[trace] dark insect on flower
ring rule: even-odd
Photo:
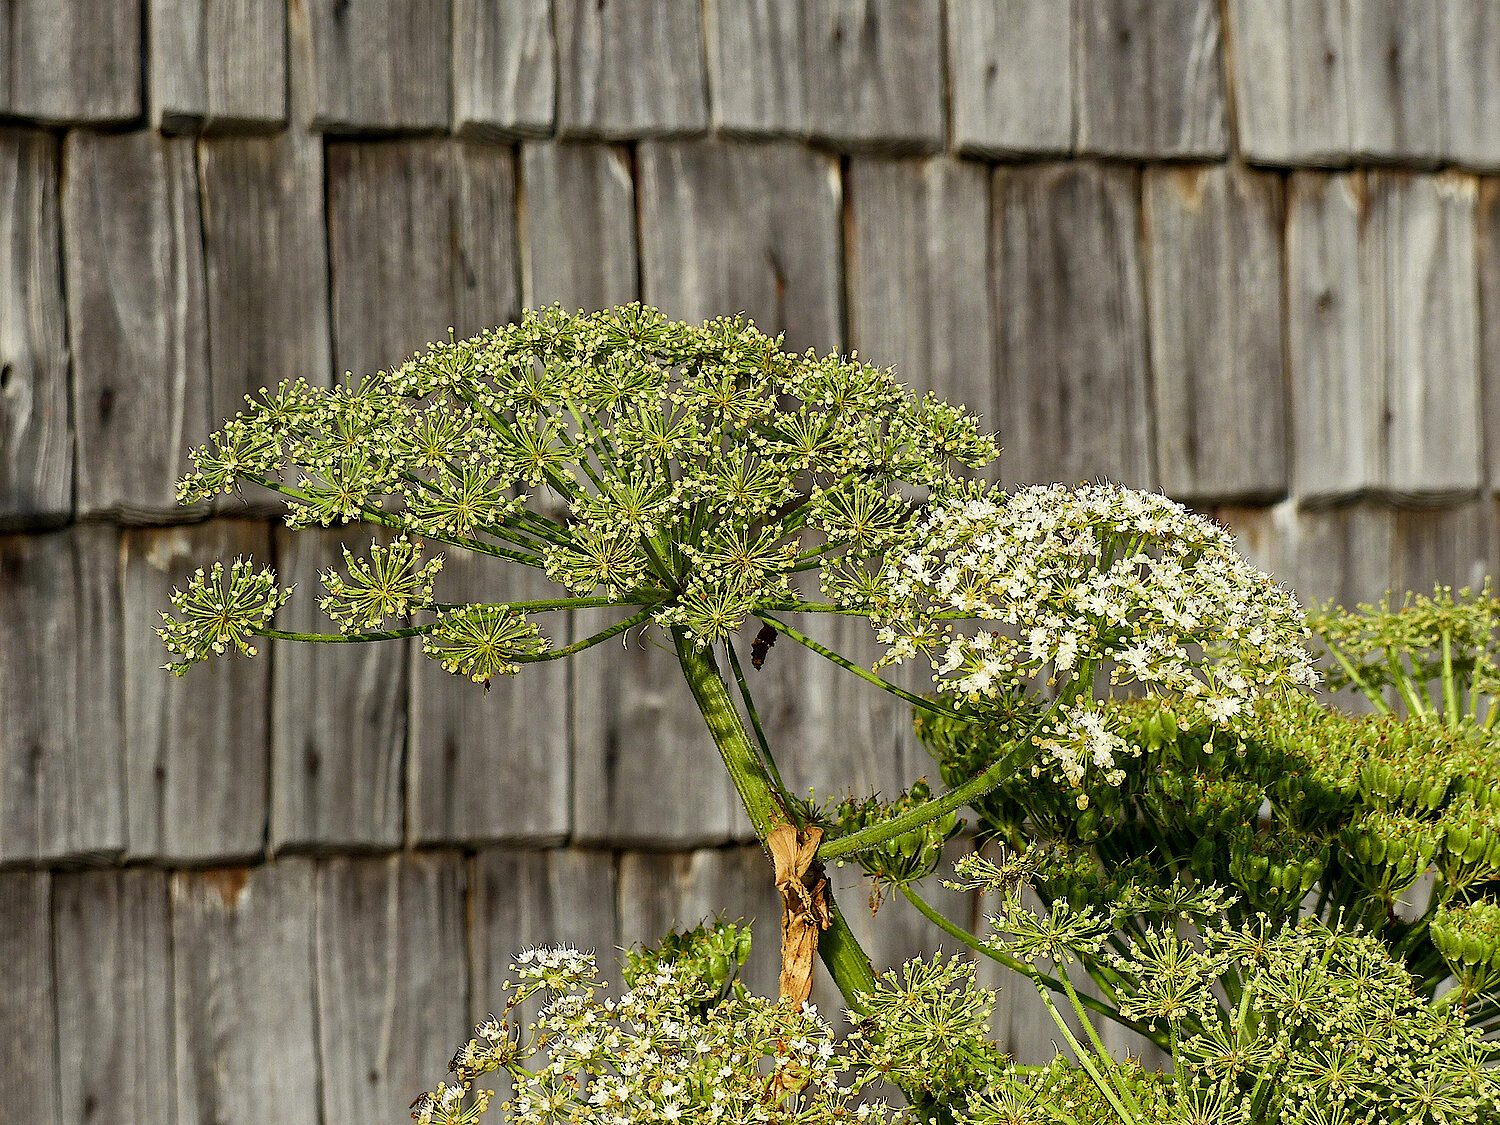
[[[764,664],[767,654],[776,641],[777,637],[777,632],[773,626],[768,624],[763,626],[757,635],[752,645],[751,652],[751,662],[754,669],[760,670]]]

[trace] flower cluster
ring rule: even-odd
[[[884,663],[898,663],[923,653],[933,663],[935,684],[967,700],[1012,700],[1018,685],[1045,683],[1060,687],[1057,715],[1040,734],[1040,743],[1064,776],[1076,785],[1091,765],[1116,782],[1123,777],[1116,760],[1130,749],[1108,729],[1093,697],[1096,677],[1112,687],[1132,684],[1182,701],[1184,715],[1218,723],[1234,719],[1257,696],[1313,685],[1316,677],[1302,642],[1306,633],[1296,599],[1242,559],[1226,530],[1162,497],[1110,485],[1088,485],[1074,490],[1057,485],[1026,488],[997,498],[977,497],[936,505],[914,533],[912,550],[887,562],[881,599],[872,608],[884,620],[879,637],[888,647]],[[961,632],[954,619],[994,622],[1004,628]]]
[[[911,395],[890,371],[838,356],[790,355],[741,319],[717,319],[698,327],[670,322],[654,309],[634,305],[585,316],[546,309],[469,339],[440,342],[400,366],[327,391],[297,380],[261,393],[193,455],[195,470],[180,482],[179,499],[192,503],[252,482],[284,495],[291,527],[363,520],[398,530],[415,542],[469,549],[537,569],[573,593],[648,608],[650,619],[704,645],[734,633],[752,611],[798,602],[791,576],[826,562],[865,576],[913,519],[912,491],[937,498],[962,494],[951,464],[980,465],[996,456],[995,444],[963,409]],[[432,608],[430,585],[440,560],[422,562],[414,545],[374,548],[368,562],[349,561],[347,579],[332,575],[324,603],[344,630]],[[480,678],[513,670],[501,615],[447,622],[450,643],[427,646],[451,670]],[[471,659],[448,655],[471,644],[485,650]]]
[[[174,589],[169,599],[178,617],[162,612],[163,626],[156,631],[176,660],[164,666],[178,676],[183,675],[192,664],[224,654],[231,648],[250,657],[257,651],[249,640],[291,596],[293,589],[277,587],[274,573],[267,568],[256,570],[250,560],[236,557],[226,572],[221,561],[196,571],[185,589]]]

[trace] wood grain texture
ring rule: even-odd
[[[1369,501],[1329,508],[1303,508],[1293,500],[1270,508],[1218,508],[1213,515],[1235,533],[1241,552],[1255,565],[1268,572],[1293,591],[1303,605],[1331,600],[1346,607],[1378,600],[1393,585],[1394,511],[1382,501]]]
[[[565,944],[596,955],[601,976],[618,996],[619,974],[614,961],[618,937],[616,861],[612,852],[571,847],[543,850],[484,849],[471,860],[471,945],[472,966],[470,1023],[477,1023],[506,1003],[500,986],[515,975],[508,968],[526,947]]]
[[[141,0],[115,0],[101,4],[80,4],[70,0],[14,0],[6,6],[9,55],[4,111],[8,115],[56,124],[112,123],[136,120],[142,113],[141,74]]]
[[[1443,69],[1440,103],[1446,159],[1469,167],[1488,170],[1500,169],[1500,8],[1486,0],[1452,0],[1437,7]]]
[[[490,138],[545,136],[553,130],[556,77],[555,49],[550,0],[453,0],[453,127],[460,135]]]
[[[940,0],[828,0],[824,3],[802,5],[801,37],[808,133],[814,138],[840,147],[928,152],[942,148],[945,140],[942,22]]]
[[[1392,549],[1392,587],[1396,592],[1409,591],[1430,595],[1435,585],[1479,589],[1487,577],[1495,573],[1497,562],[1495,509],[1489,500],[1476,500],[1441,508],[1403,508],[1395,510]]]
[[[1079,0],[1076,9],[1076,78],[1077,148],[1080,153],[1132,158],[1221,157],[1228,145],[1218,0]]]
[[[40,1125],[62,1125],[58,1096],[59,1072],[56,1014],[54,1003],[55,981],[52,952],[53,930],[50,908],[51,876],[45,872],[0,873],[0,1028],[8,1042],[6,1066],[0,1068],[0,1112],[7,1120],[36,1122]]]
[[[1074,121],[1073,24],[1072,0],[946,0],[947,59],[952,141],[964,153],[983,156],[1062,155],[1072,150]]]
[[[1440,158],[1445,148],[1441,105],[1443,68],[1439,5],[1407,4],[1399,0],[1347,0],[1349,27],[1349,99],[1352,149],[1356,157],[1431,164]]]
[[[243,396],[301,377],[314,386],[328,386],[331,378],[327,244],[325,226],[322,146],[316,137],[290,131],[275,137],[212,138],[199,144],[208,325],[210,412],[215,426],[243,408]],[[247,485],[242,498],[221,497],[215,510],[228,514],[275,514],[284,510],[279,496]]]
[[[148,68],[152,122],[167,132],[215,131],[271,131],[287,121],[286,5],[285,0],[147,0]]]
[[[729,135],[803,136],[808,126],[805,65],[800,6],[778,0],[705,0],[704,10],[711,117],[714,128]]]
[[[552,13],[557,41],[557,129],[559,136],[610,139],[683,135],[704,131],[708,122],[702,17],[698,0],[555,0]]]
[[[982,167],[941,158],[917,161],[882,161],[854,158],[848,168],[845,241],[850,347],[880,367],[890,365],[915,394],[932,391],[949,403],[966,405],[993,426],[995,418],[993,336],[988,288],[989,245],[989,176]]]
[[[992,276],[999,382],[996,427],[1005,448],[999,469],[1007,483],[1072,482],[1103,476],[1133,487],[1154,487],[1146,349],[1147,331],[1140,250],[1136,176],[1127,169],[1077,163],[997,170],[993,186]]]
[[[314,870],[310,860],[291,858],[263,866],[174,873],[171,877],[174,1022],[177,1047],[175,1095],[179,1125],[257,1125],[268,1120],[289,1125],[318,1125],[318,1044],[316,1034],[314,959]]]
[[[760,996],[776,996],[780,969],[779,934],[781,903],[770,860],[757,844],[737,847],[669,853],[624,852],[619,865],[620,947],[657,946],[670,930],[691,930],[702,922],[716,920],[751,924],[753,935],[751,956],[742,977],[749,989]]]
[[[1170,496],[1192,500],[1271,499],[1286,492],[1287,469],[1282,308],[1282,202],[1280,178],[1220,164],[1212,167],[1147,170],[1144,195],[1156,441],[1160,487]]]
[[[609,641],[569,659],[572,672],[573,840],[580,843],[629,847],[682,847],[719,844],[734,838],[747,838],[751,831],[701,714],[697,711],[674,655],[654,631],[646,639],[635,629],[623,635],[626,642]],[[594,610],[577,612],[574,628],[582,637],[618,620],[617,614]]]
[[[422,653],[418,639],[411,642],[408,837],[421,843],[499,841],[556,842],[568,835],[570,776],[569,686],[573,665],[580,657],[522,666],[516,676],[495,678],[487,692],[466,677],[451,675]],[[454,549],[449,551],[434,593],[439,602],[494,602],[556,598],[562,591],[536,570]],[[535,622],[560,647],[569,643],[571,626],[565,614],[539,614]]]
[[[520,232],[522,305],[531,309],[556,302],[569,311],[601,309],[628,303],[638,297],[638,262],[634,183],[628,154],[614,147],[560,143],[529,143],[522,146]]]
[[[446,130],[450,123],[452,26],[449,0],[301,0],[290,7],[292,23],[290,41],[301,50],[292,65],[303,70],[299,81],[306,92],[306,105],[293,104],[306,113],[309,127],[329,133]]]
[[[60,1050],[61,1121],[113,1125],[157,1125],[174,1120],[173,1090],[175,1063],[170,916],[167,873],[140,866],[124,870],[60,873],[52,877],[56,959],[65,969],[56,980],[56,1004]]]
[[[68,358],[62,279],[58,199],[59,149],[56,140],[43,132],[0,129],[0,298],[0,527],[39,526],[61,523],[69,517],[72,503],[73,443],[69,419]]]
[[[407,646],[400,641],[337,645],[289,642],[272,642],[270,848],[399,847],[403,840],[403,798],[407,728]],[[345,568],[340,546],[345,544],[356,558],[367,558],[372,538],[388,544],[391,534],[361,524],[326,529],[274,530],[278,580],[298,590],[278,617],[278,628],[302,632],[338,632],[336,625],[318,610],[323,570]]]
[[[1371,172],[1362,257],[1364,284],[1369,295],[1364,369],[1384,384],[1384,485],[1401,498],[1448,497],[1476,490],[1480,483],[1480,437],[1476,249],[1477,181],[1454,172],[1435,177],[1392,172]]]
[[[414,140],[405,142],[331,143],[327,149],[328,209],[335,371],[361,375],[397,364],[433,340],[444,339],[450,326],[462,337],[516,317],[519,297],[515,243],[514,161],[510,149],[458,141]]]
[[[225,520],[184,528],[127,531],[121,543],[125,668],[126,780],[129,854],[134,857],[191,862],[231,861],[262,854],[267,816],[269,654],[264,650],[253,660],[230,655],[178,678],[162,669],[166,651],[153,632],[172,588],[182,586],[195,568],[239,556],[268,560],[270,542],[265,523]]]
[[[1288,354],[1291,392],[1292,489],[1295,494],[1313,500],[1358,493],[1377,485],[1381,477],[1380,383],[1364,367],[1362,352],[1368,300],[1361,278],[1361,229],[1366,202],[1363,178],[1298,171],[1288,180],[1286,241]]]
[[[713,141],[642,144],[637,152],[643,299],[673,317],[693,322],[743,310],[767,336],[785,333],[787,350],[829,350],[840,345],[840,185],[837,162],[824,155],[785,144],[731,145]]]
[[[466,1039],[471,1026],[465,1006],[467,987],[465,925],[465,861],[458,854],[409,854],[365,859],[339,857],[319,863],[316,879],[315,961],[322,1120],[333,1122],[379,1121],[396,1115],[393,1111],[439,1080],[455,1047]]]
[[[1476,255],[1478,274],[1482,416],[1484,423],[1483,435],[1488,479],[1492,490],[1500,488],[1500,180],[1488,179],[1480,180]]]
[[[125,848],[122,704],[121,592],[117,570],[118,534],[113,528],[95,525],[40,535],[0,537],[0,710],[6,717],[0,728],[0,862],[115,857]]]
[[[210,430],[207,326],[202,260],[203,249],[193,142],[185,138],[163,139],[149,132],[109,135],[73,132],[65,140],[62,197],[70,347],[73,355],[73,414],[77,443],[76,499],[80,515],[116,515],[127,520],[158,521],[191,518],[175,502],[175,479],[186,466],[185,449],[204,440]]]
[[[1350,62],[1347,10],[1343,4],[1329,4],[1321,0],[1228,0],[1238,146],[1246,160],[1261,164],[1338,166],[1349,162],[1351,131],[1348,87]]]

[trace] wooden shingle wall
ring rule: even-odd
[[[792,348],[853,349],[984,413],[1007,449],[996,475],[1004,484],[1103,477],[1167,491],[1226,520],[1250,554],[1308,597],[1365,600],[1395,588],[1474,582],[1493,569],[1500,452],[1500,19],[1491,0],[663,0],[12,0],[0,49],[0,893],[0,1121],[149,1123],[394,1121],[492,997],[518,946],[559,939],[607,951],[716,909],[761,920],[757,984],[771,986],[768,873],[667,654],[635,635],[479,694],[400,646],[349,654],[267,644],[260,658],[170,679],[151,627],[171,585],[213,555],[252,551],[303,584],[370,529],[288,534],[260,496],[191,511],[172,504],[183,455],[250,390],[298,374],[317,384],[393,362],[452,327],[466,333],[551,300],[589,309],[642,298],[686,318],[743,310]],[[782,643],[761,675],[764,713],[795,787],[896,790],[928,769],[900,711]],[[848,869],[844,909],[888,961],[928,940],[899,901],[870,923]],[[1028,989],[1009,987],[998,1033],[1032,1062],[1051,1049]],[[497,571],[455,559],[445,582],[527,597]],[[975,925],[977,903],[944,906]],[[306,597],[288,627],[313,624]]]

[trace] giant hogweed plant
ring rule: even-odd
[[[258,639],[357,644],[420,636],[423,653],[478,684],[590,648],[637,626],[664,636],[756,831],[773,858],[784,902],[782,998],[805,1001],[814,946],[852,1011],[865,1011],[877,980],[819,873],[822,862],[921,853],[952,832],[956,810],[1016,776],[1066,785],[1083,808],[1088,777],[1118,785],[1132,747],[1107,726],[1105,702],[1119,689],[1168,697],[1187,722],[1235,723],[1260,698],[1294,692],[1314,681],[1296,601],[1240,558],[1227,532],[1165,499],[1103,484],[992,492],[958,474],[995,457],[995,443],[964,410],[908,393],[891,372],[843,356],[791,355],[741,320],[672,324],[653,309],[631,306],[583,317],[547,309],[473,338],[436,344],[399,366],[324,391],[297,380],[261,393],[198,450],[178,493],[189,504],[252,483],[282,495],[292,528],[365,520],[401,534],[323,575],[322,606],[337,630],[313,634],[276,629],[273,616],[291,595],[271,570],[241,558],[200,569],[174,596],[161,630],[176,672],[230,651],[253,655]],[[987,716],[1006,742],[999,758],[938,796],[911,791],[892,809],[854,804],[852,815],[830,819],[786,791],[761,727],[737,649],[745,624],[801,644],[932,717],[966,722]],[[541,572],[561,588],[554,599],[445,603],[434,594],[445,551],[459,548]],[[858,666],[791,622],[831,613],[867,616],[888,651],[874,669]],[[551,614],[604,606],[621,617],[595,634],[555,648],[541,625]],[[925,656],[947,698],[923,698],[884,680],[880,667]],[[792,579],[816,571],[824,602],[806,600]]]

